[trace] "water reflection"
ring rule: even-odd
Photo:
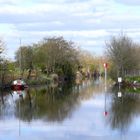
[[[66,84],[58,85],[57,83],[53,83],[50,85],[39,87],[34,88],[30,88],[25,91],[20,91],[16,92],[6,91],[1,92],[0,97],[0,122],[1,126],[0,129],[4,131],[2,132],[7,135],[8,131],[9,132],[14,135],[18,132],[19,127],[19,136],[21,131],[22,136],[32,135],[45,137],[47,140],[47,136],[53,138],[59,136],[60,139],[65,139],[65,136],[68,135],[75,139],[80,139],[83,135],[83,138],[90,138],[94,139],[92,136],[96,135],[103,136],[113,135],[118,136],[118,132],[123,132],[128,134],[132,128],[133,132],[135,129],[131,127],[134,126],[134,121],[140,122],[137,118],[139,119],[140,111],[140,95],[137,93],[129,93],[128,91],[120,89],[122,96],[118,98],[118,89],[114,88],[112,92],[108,86],[105,94],[105,82],[101,80],[95,81],[91,81],[87,79],[81,83],[77,85],[71,84]],[[107,136],[105,139],[109,139]],[[56,135],[53,137],[54,133]]]
[[[130,127],[132,122],[133,122],[135,117],[139,115],[140,115],[140,95],[137,93],[129,93],[124,90],[121,91],[122,95],[120,99],[120,97],[118,97],[118,89],[114,88],[116,89],[113,89],[111,104],[109,110],[109,115],[107,123],[110,124],[112,129],[118,129],[123,133],[127,132],[129,128]]]
[[[28,90],[24,91],[17,91],[6,93],[1,92],[1,108],[3,104],[3,107],[0,112],[0,117],[3,116],[12,116],[16,118],[20,118],[23,121],[32,122],[30,121],[40,119],[46,121],[55,121],[60,122],[64,120],[66,118],[68,118],[72,116],[72,114],[77,107],[79,107],[81,100],[86,100],[90,98],[92,96],[93,86],[94,83],[88,80],[84,80],[82,84],[77,86],[78,85],[69,84],[59,85],[56,83],[50,84],[49,86],[37,88],[29,88]],[[97,88],[93,89],[96,90],[96,89]],[[20,109],[20,114],[19,112]]]
[[[79,95],[73,92],[71,94],[71,87],[67,87],[63,86],[65,87],[55,87],[42,88],[38,90],[39,89],[29,89],[23,103],[22,104],[21,110],[21,114],[20,118],[25,121],[30,121],[33,119],[41,119],[51,121],[61,121],[68,116],[70,116],[72,111],[78,104],[77,98],[78,96]],[[17,117],[19,117],[18,115],[17,113]]]

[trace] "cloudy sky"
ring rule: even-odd
[[[117,35],[121,32],[124,32],[134,40],[139,42],[140,38],[140,0],[0,0],[0,36],[2,40],[6,43],[6,52],[8,58],[14,59],[14,52],[19,48],[19,43],[20,37],[22,41],[22,45],[31,45],[32,43],[40,41],[43,37],[60,36],[64,36],[65,39],[74,41],[78,45],[82,48],[91,52],[97,55],[102,55],[104,51],[105,45],[105,41],[109,40],[112,35]]]

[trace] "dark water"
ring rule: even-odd
[[[1,92],[0,103],[0,140],[23,140],[27,139],[32,140],[84,140],[105,140],[103,139],[112,140],[133,140],[131,139],[140,140],[140,93],[131,93],[122,91],[122,97],[118,97],[118,90],[116,89],[111,90],[110,86],[105,94],[104,82],[100,81],[84,81],[81,86],[69,85],[68,84],[61,86],[54,85],[46,86],[35,88],[29,88],[28,90],[20,92]]]

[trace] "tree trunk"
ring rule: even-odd
[[[31,75],[32,69],[29,69],[27,79],[29,80]]]

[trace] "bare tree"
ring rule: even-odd
[[[110,70],[111,74],[111,77],[114,79],[120,76],[124,77],[126,69],[127,70],[132,70],[137,69],[139,64],[137,55],[135,55],[136,53],[136,49],[135,45],[132,40],[128,37],[124,35],[121,35],[117,37],[113,36],[110,40],[110,41],[106,43],[107,49],[107,55],[112,65],[110,66],[112,66]]]

